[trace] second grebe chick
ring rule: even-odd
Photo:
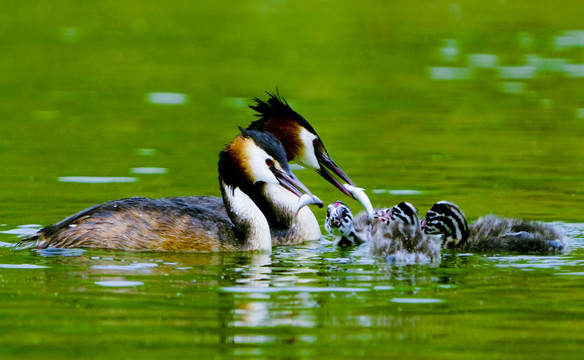
[[[290,171],[282,146],[274,136],[268,133],[243,130],[236,138],[221,151],[218,165],[220,186],[225,209],[217,210],[217,200],[209,197],[182,197],[158,199],[132,198],[112,201],[91,207],[61,221],[40,230],[35,234],[22,240],[16,247],[54,248],[102,248],[124,250],[187,251],[242,251],[257,250],[270,251],[272,247],[270,228],[264,212],[256,202],[267,202],[272,197],[278,197],[278,201],[273,201],[274,205],[288,208],[298,212],[297,206],[304,206],[311,203],[320,203]],[[296,232],[296,236],[305,236],[301,230]]]
[[[421,228],[417,210],[411,203],[403,202],[390,208],[375,211],[371,221],[366,211],[358,215],[354,219],[348,207],[340,201],[337,201],[327,207],[327,216],[325,220],[325,227],[327,231],[335,236],[335,243],[339,245],[355,245],[367,241],[369,248],[369,253],[374,256],[382,256],[393,262],[402,263],[427,263],[440,261],[440,243],[433,238],[424,234]]]
[[[480,218],[469,227],[465,216],[461,209],[456,204],[446,201],[439,201],[433,205],[422,221],[422,227],[427,234],[433,234],[442,235],[442,247],[472,252],[505,252],[527,254],[553,254],[567,250],[568,244],[566,237],[560,230],[550,225],[537,222],[518,219],[503,218],[495,215],[488,215]]]
[[[357,245],[366,242],[370,242],[373,228],[375,227],[376,234],[393,224],[400,222],[409,225],[413,225],[418,228],[420,222],[416,208],[411,203],[403,202],[390,208],[374,209],[368,206],[368,198],[365,197],[363,204],[368,210],[360,213],[354,216],[348,206],[339,200],[327,206],[327,214],[325,220],[325,228],[330,234],[334,235],[337,243],[341,245]],[[360,200],[364,199],[356,193],[354,193]]]
[[[433,237],[424,234],[421,228],[417,209],[410,202],[402,202],[389,209],[384,209],[376,211],[376,217],[381,220],[371,222],[371,235],[369,243],[369,254],[376,256],[381,256],[385,257],[390,261],[402,264],[410,264],[415,263],[422,264],[439,262],[440,258],[440,243]]]

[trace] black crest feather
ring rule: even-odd
[[[256,116],[260,117],[260,119],[253,122],[248,126],[247,130],[264,130],[265,123],[275,118],[280,119],[286,119],[297,122],[301,126],[305,128],[310,132],[316,135],[315,131],[309,123],[299,114],[293,110],[282,96],[281,97],[278,91],[274,93],[266,92],[270,97],[267,101],[263,101],[257,97],[253,100],[257,103],[254,105],[249,105],[249,107],[257,112]]]

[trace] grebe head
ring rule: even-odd
[[[220,153],[219,168],[220,177],[225,184],[233,189],[239,188],[246,193],[250,192],[260,184],[273,184],[281,186],[302,199],[303,206],[315,203],[322,206],[322,202],[312,194],[308,189],[291,171],[287,162],[285,152],[279,140],[269,133],[252,130],[240,129],[242,133]],[[302,197],[303,192],[312,197],[312,202],[306,201],[306,196]]]
[[[325,230],[329,233],[335,236],[346,237],[350,235],[354,228],[353,220],[353,216],[349,208],[342,201],[336,201],[328,205],[327,210],[327,214],[325,220]]]
[[[457,205],[451,202],[445,201],[439,201],[432,206],[421,223],[421,227],[425,233],[434,235],[438,234],[442,234],[443,238],[442,242],[444,247],[452,248],[461,246],[468,238],[469,233],[468,226],[465,215]]]
[[[407,225],[420,226],[420,221],[417,210],[411,203],[407,202],[402,202],[390,208],[379,209],[375,211],[373,216],[374,220],[383,222],[388,224],[392,222],[401,222]]]
[[[330,170],[345,182],[354,186],[353,182],[335,163],[329,155],[323,143],[314,129],[302,116],[293,110],[279,94],[268,94],[271,98],[266,102],[255,97],[256,105],[249,105],[252,109],[258,112],[259,120],[253,122],[248,128],[272,133],[282,142],[288,161],[295,161],[306,167],[314,170],[348,196],[354,198],[353,194],[346,189],[329,171]]]
[[[250,250],[265,250],[270,251],[272,246],[272,239],[271,228],[276,225],[274,213],[283,214],[293,219],[301,207],[312,204],[317,204],[322,206],[322,202],[307,189],[291,172],[286,160],[285,153],[279,140],[269,133],[252,130],[245,130],[241,129],[241,133],[221,151],[219,158],[219,180],[225,206],[229,216],[241,238],[246,239],[246,248]]]

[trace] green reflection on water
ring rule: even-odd
[[[0,232],[28,224],[49,224],[95,203],[131,196],[219,195],[216,168],[218,150],[254,118],[245,104],[275,87],[316,128],[336,162],[369,194],[374,205],[390,205],[404,200],[414,203],[422,213],[438,199],[457,201],[471,220],[489,212],[546,221],[582,222],[584,134],[582,80],[579,73],[584,54],[579,42],[582,14],[569,2],[434,2],[282,2],[244,1],[220,7],[214,3],[106,2],[83,4],[64,1],[4,4],[0,20]],[[527,259],[445,255],[439,267],[394,267],[378,260],[313,244],[305,247],[279,248],[268,258],[249,255],[138,254],[90,251],[77,257],[48,257],[0,248],[0,263],[34,268],[0,268],[0,358],[142,358],[178,357],[307,358],[402,357],[415,359],[579,357],[582,352],[581,246],[551,265],[546,258]],[[298,169],[297,174],[326,204],[343,196],[312,172]],[[432,67],[468,69],[458,81],[430,79]],[[132,183],[58,182],[59,177],[138,178]],[[244,287],[318,288],[314,291],[226,292],[221,289]],[[102,282],[140,282],[144,285],[112,287],[98,284]],[[430,304],[394,302],[403,299],[442,299]],[[575,225],[569,230],[579,245],[583,229]],[[135,173],[136,168],[169,169],[158,173]],[[135,263],[158,264],[151,267],[122,267]],[[14,235],[3,234],[0,241],[16,241]],[[148,94],[175,94],[162,100]],[[325,210],[314,209],[321,220]]]
[[[1,260],[37,262],[48,268],[5,270],[2,275],[0,320],[6,332],[2,339],[4,355],[72,357],[80,352],[90,358],[104,356],[125,357],[120,351],[154,357],[163,353],[173,357],[191,354],[214,356],[241,354],[282,357],[331,357],[350,358],[356,354],[378,357],[402,354],[416,358],[439,357],[490,356],[506,358],[535,356],[540,351],[575,355],[583,336],[579,330],[583,315],[579,291],[581,275],[557,276],[558,272],[579,269],[581,256],[555,258],[557,265],[541,268],[542,258],[531,267],[516,266],[530,261],[512,258],[458,257],[448,253],[440,267],[409,266],[394,267],[379,261],[370,264],[342,263],[330,260],[342,255],[315,247],[295,247],[277,250],[273,255],[137,254],[92,251],[79,258],[40,258],[21,253],[0,252]],[[144,284],[124,287],[105,287],[95,283],[103,281],[126,281]],[[126,266],[130,264],[146,264],[127,271],[108,269],[105,265]],[[223,291],[237,287],[242,291]],[[436,298],[442,302],[425,302]],[[268,286],[275,291],[264,291]]]

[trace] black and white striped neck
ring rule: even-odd
[[[412,225],[417,227],[420,225],[420,221],[417,210],[411,203],[407,202],[401,202],[391,208],[391,219],[394,221],[400,221],[408,225]]]
[[[469,234],[469,229],[466,217],[460,208],[454,203],[446,201],[439,201],[433,205],[424,218],[421,225],[426,234],[443,234],[443,246],[450,248],[461,247],[468,240]]]

